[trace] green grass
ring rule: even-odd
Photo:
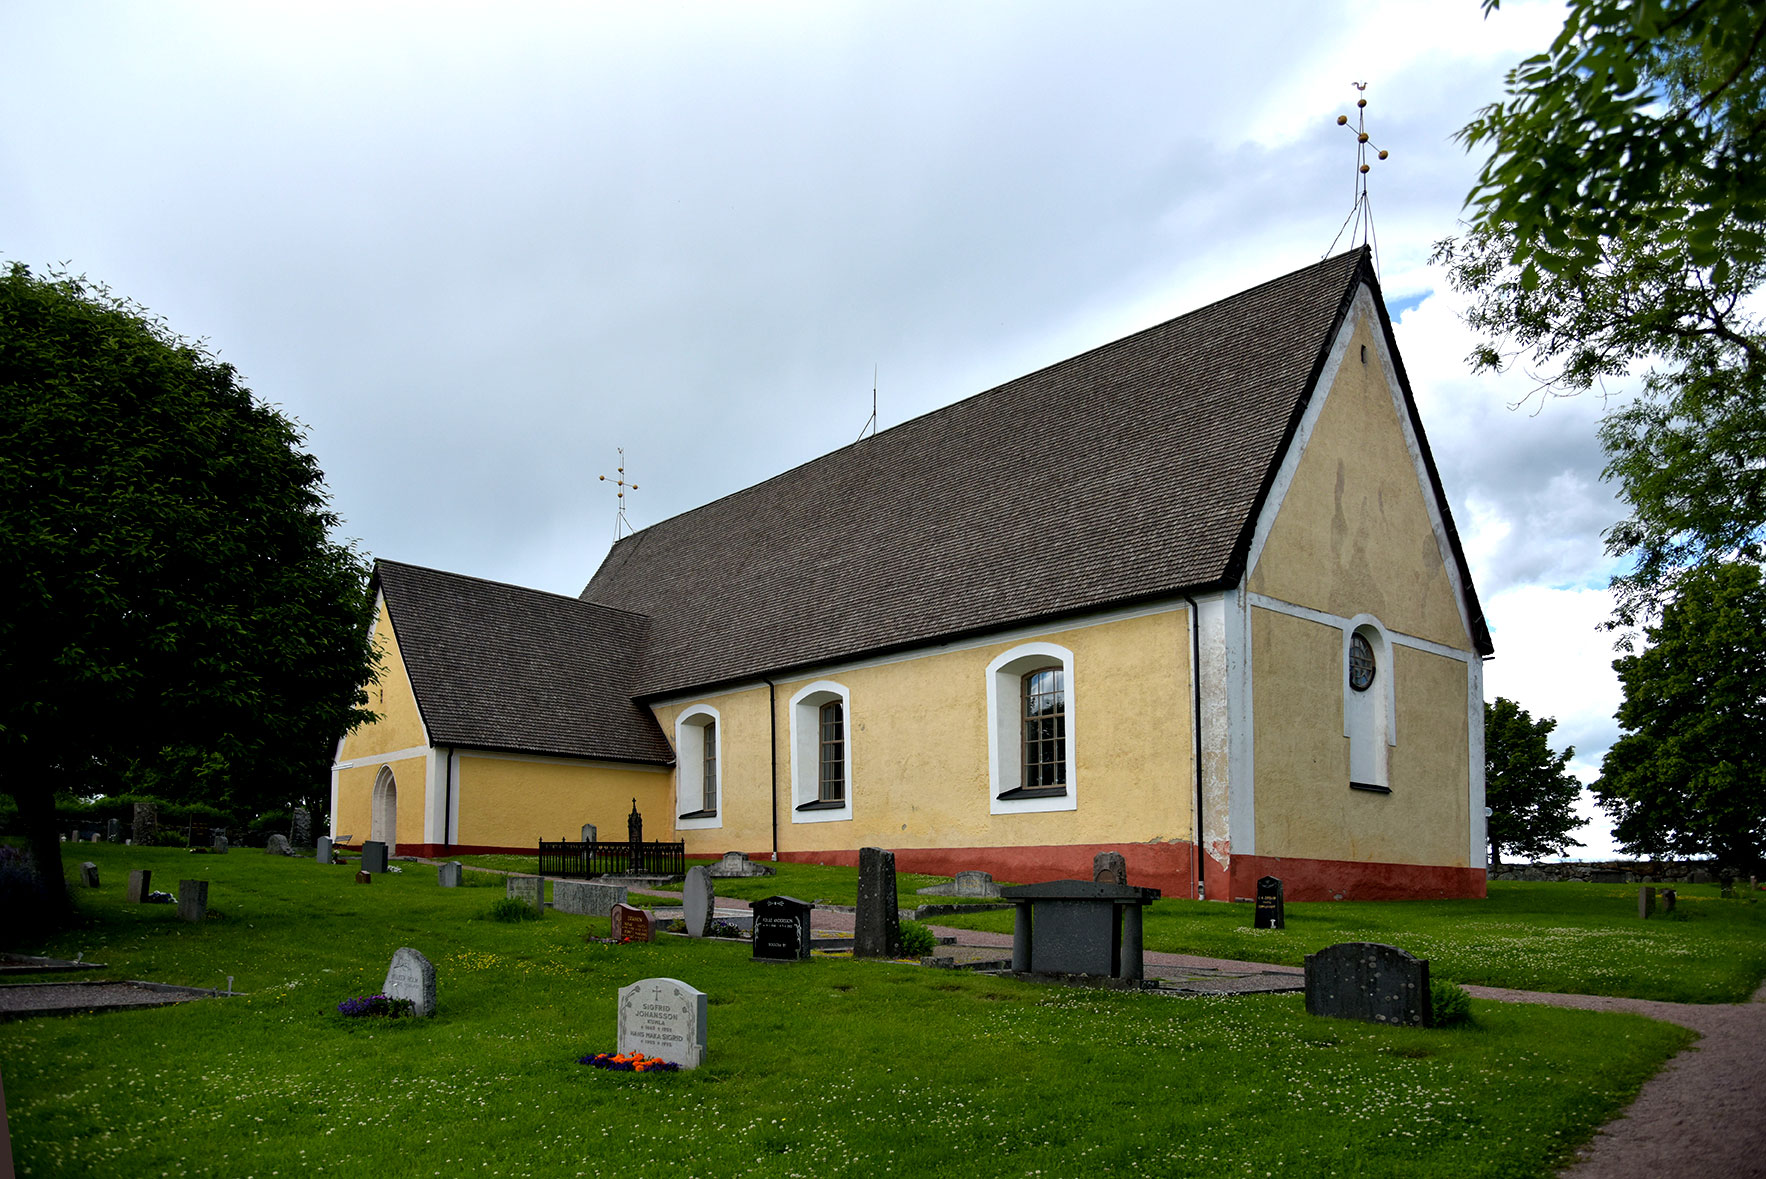
[[[1637,918],[1636,885],[1492,882],[1484,900],[1353,903],[1287,903],[1284,930],[1255,930],[1250,906],[1163,899],[1146,911],[1146,949],[1299,966],[1306,954],[1342,941],[1373,941],[1396,945],[1431,962],[1431,974],[1457,982],[1551,992],[1598,994],[1683,1002],[1737,1002],[1746,1000],[1766,976],[1766,907],[1748,894],[1721,899],[1717,885],[1681,886],[1676,917]],[[938,917],[939,924],[1011,932],[1010,912]]]
[[[353,870],[241,850],[222,857],[98,846],[77,853],[102,865],[103,889],[77,891],[85,923],[34,950],[110,963],[103,976],[216,986],[230,974],[247,996],[147,1011],[0,1024],[0,1052],[16,1160],[23,1175],[293,1174],[626,1176],[1067,1175],[1103,1170],[1157,1174],[1546,1176],[1619,1107],[1689,1034],[1639,1017],[1474,1002],[1474,1025],[1451,1029],[1398,1029],[1306,1017],[1299,995],[1193,999],[1052,988],[900,965],[827,959],[792,965],[754,964],[745,945],[666,939],[650,946],[585,944],[605,923],[557,914],[514,926],[485,919],[498,889],[440,889],[427,866],[356,886]],[[577,1056],[614,1047],[616,989],[645,976],[679,977],[710,994],[709,1061],[682,1074],[610,1074],[575,1064]],[[393,950],[418,947],[437,967],[440,1011],[434,1020],[349,1021],[333,1013],[340,999],[378,990]],[[129,866],[152,867],[156,885],[174,892],[180,876],[210,879],[210,920],[186,926],[169,906],[124,906],[120,897]]]

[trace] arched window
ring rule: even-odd
[[[852,817],[853,772],[850,690],[835,681],[816,681],[794,693],[789,702],[792,800],[792,822],[800,823],[848,820]]]
[[[695,705],[684,711],[676,720],[676,802],[677,826],[688,829],[721,827],[720,796],[722,773],[720,716],[716,709],[708,705]]]
[[[1390,793],[1389,749],[1395,742],[1395,695],[1391,661],[1391,645],[1378,621],[1362,615],[1352,621],[1344,637],[1343,670],[1344,734],[1349,740],[1349,783],[1352,788],[1378,793]]]
[[[1048,642],[1032,642],[1015,647],[995,658],[987,668],[991,813],[1076,809],[1075,702],[1073,656],[1070,651]]]

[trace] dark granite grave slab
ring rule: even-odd
[[[1427,1027],[1431,1021],[1429,963],[1398,948],[1380,943],[1341,943],[1305,957],[1305,1008],[1310,1015]]]

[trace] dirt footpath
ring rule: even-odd
[[[1707,1179],[1749,1179],[1766,1176],[1766,985],[1748,1003],[1723,1005],[1685,1004],[1593,996],[1547,994],[1471,986],[1465,989],[1478,998],[1634,1013],[1694,1029],[1702,1038],[1675,1057],[1646,1085],[1622,1117],[1603,1128],[1569,1167],[1560,1172],[1560,1179],[1674,1179],[1683,1175]]]

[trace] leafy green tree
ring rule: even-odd
[[[1491,867],[1500,866],[1504,852],[1529,860],[1563,854],[1567,846],[1581,846],[1569,833],[1587,822],[1572,812],[1582,785],[1566,768],[1575,751],[1573,746],[1555,754],[1547,741],[1557,722],[1552,718],[1535,719],[1515,702],[1499,696],[1485,711],[1486,804],[1492,812],[1487,822]]]
[[[1710,855],[1735,868],[1757,867],[1766,835],[1766,760],[1761,757],[1761,734],[1766,732],[1766,591],[1758,566],[1730,563],[1700,566],[1684,577],[1678,597],[1666,606],[1657,625],[1646,629],[1644,649],[1614,661],[1625,697],[1616,715],[1623,732],[1605,756],[1595,795],[1614,819],[1615,838],[1626,851],[1647,855]]]
[[[0,542],[7,554],[0,591],[0,788],[14,798],[37,863],[59,905],[65,905],[53,799],[137,789],[171,799],[272,807],[313,791],[333,741],[367,716],[364,685],[372,674],[364,559],[329,537],[334,524],[320,470],[291,421],[253,398],[232,370],[136,307],[76,278],[38,277],[16,263],[0,279]]]
[[[1453,285],[1474,300],[1467,320],[1484,337],[1471,357],[1474,370],[1500,369],[1521,358],[1543,391],[1573,393],[1639,373],[1643,391],[1602,423],[1609,475],[1620,483],[1633,515],[1607,533],[1609,552],[1635,557],[1633,571],[1617,579],[1622,627],[1660,607],[1686,569],[1736,552],[1757,560],[1766,528],[1766,333],[1752,296],[1766,277],[1766,8],[1750,0],[1571,0],[1564,28],[1547,53],[1526,60],[1509,73],[1505,100],[1486,107],[1459,134],[1469,148],[1490,151],[1470,203],[1468,232],[1436,245]]]

